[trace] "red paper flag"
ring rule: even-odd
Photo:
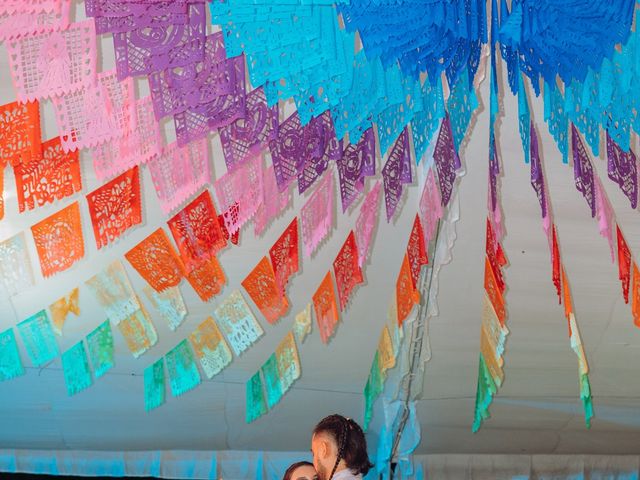
[[[411,270],[411,274],[414,287],[418,286],[422,266],[428,264],[428,260],[423,230],[419,215],[417,213],[416,215],[410,236],[407,248],[407,253]]]
[[[502,268],[506,263],[506,259],[502,250],[501,245],[497,242],[493,231],[492,224],[489,218],[487,218],[486,227],[486,254],[492,269],[495,280],[501,292],[504,292],[506,288],[502,272]]]
[[[355,287],[363,282],[363,276],[358,260],[358,252],[354,232],[351,231],[333,263],[339,302],[341,311],[344,311],[350,296]]]
[[[282,295],[286,295],[285,288],[291,275],[299,271],[299,246],[298,223],[296,216],[293,220],[270,249],[269,253],[277,285]]]
[[[504,325],[506,318],[506,310],[503,295],[498,285],[489,261],[488,258],[485,258],[485,273],[484,284],[485,290],[493,306],[501,325]]]
[[[419,292],[415,289],[411,275],[411,270],[409,262],[408,255],[405,253],[399,275],[398,276],[396,284],[396,294],[397,312],[398,324],[401,326],[412,311],[414,305],[418,304],[420,300]]]
[[[274,272],[270,262],[265,255],[261,260],[247,277],[242,281],[242,285],[248,293],[269,323],[274,324],[285,314],[288,308],[288,301],[282,294],[277,286]]]
[[[616,225],[617,235],[618,255],[619,277],[621,281],[625,303],[629,303],[630,270],[631,266],[631,254],[620,228]]]
[[[0,167],[4,167],[8,163],[15,165],[23,161],[28,162],[41,156],[41,139],[39,105],[37,101],[25,103],[15,102],[0,106]]]
[[[313,296],[314,309],[319,330],[322,342],[327,344],[334,332],[339,319],[338,314],[338,308],[336,302],[331,273],[329,270]]]
[[[239,241],[239,237],[240,229],[236,230],[232,235],[230,235],[225,223],[224,214],[220,214],[218,217],[218,221],[223,234],[226,240],[230,240],[233,245],[238,245]],[[236,212],[239,210],[239,206],[236,202],[229,210],[229,214],[234,214],[231,212]]]
[[[634,324],[640,328],[640,271],[637,265],[634,260],[633,265],[633,273],[632,296],[632,312],[634,319]]]
[[[561,305],[562,294],[561,285],[560,256],[555,225],[555,223],[552,227],[552,280],[556,288],[557,293],[559,302]]]

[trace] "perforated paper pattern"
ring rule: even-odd
[[[96,379],[100,377],[115,366],[114,351],[114,345],[110,321],[106,320],[92,331],[86,338],[89,355]]]
[[[211,378],[223,370],[232,360],[232,353],[213,318],[208,317],[190,334],[189,339],[194,352],[207,378]]]
[[[217,257],[214,256],[203,261],[187,275],[187,280],[203,302],[209,301],[214,296],[219,294],[226,283],[226,276]]]
[[[275,276],[276,283],[282,295],[285,295],[285,289],[290,277],[298,271],[299,267],[299,253],[298,230],[298,225],[297,216],[293,220],[274,244],[269,251],[269,255]]]
[[[413,309],[414,305],[418,304],[420,300],[420,296],[419,293],[414,286],[411,274],[411,269],[408,255],[405,254],[399,274],[396,283],[396,295],[397,311],[398,325],[401,326],[408,317]]]
[[[279,192],[273,167],[271,164],[267,169],[263,169],[263,191],[260,202],[254,217],[254,232],[256,236],[262,235],[268,227],[272,219],[276,218],[287,206],[290,200],[290,190],[288,189],[282,192]]]
[[[378,181],[373,188],[367,194],[360,210],[356,223],[355,234],[358,251],[358,263],[361,268],[363,266],[370,252],[374,232],[378,218],[379,201],[382,184]]]
[[[375,174],[375,162],[376,158],[375,141],[375,136],[372,129],[368,129],[359,140],[357,144],[351,144],[347,146],[341,158],[336,161],[337,168],[339,175],[340,190],[342,202],[342,211],[345,212],[361,194],[364,189],[364,185],[365,175],[371,175]]]
[[[33,274],[30,259],[25,244],[24,232],[21,232],[6,240],[0,242],[0,282],[9,295],[12,296],[29,288],[33,285]]]
[[[421,224],[419,215],[416,214],[407,247],[407,253],[411,270],[412,282],[417,289],[422,266],[428,264],[428,260],[424,238],[423,229]]]
[[[364,280],[361,268],[358,261],[359,257],[354,233],[351,230],[333,263],[335,277],[341,311],[344,311],[353,291],[357,285],[361,284]]]
[[[86,284],[95,296],[99,303],[105,311],[107,317],[116,325],[121,321],[134,313],[141,308],[141,306],[128,278],[124,267],[118,259],[112,263],[100,272],[86,281]]]
[[[50,305],[49,306],[52,322],[52,326],[56,334],[62,335],[63,326],[68,315],[72,313],[77,316],[80,316],[79,299],[79,290],[76,286],[69,294],[62,297]]]
[[[272,266],[268,258],[265,255],[247,277],[242,281],[242,285],[266,319],[269,323],[274,324],[285,314],[288,308],[288,301],[278,286]]]
[[[144,385],[145,407],[146,411],[152,410],[160,406],[165,403],[165,383],[164,358],[161,358],[144,369]]]
[[[180,326],[186,317],[187,311],[185,303],[181,293],[179,287],[170,287],[161,292],[158,292],[147,285],[142,289],[154,308],[158,311],[160,315],[167,323],[170,329],[174,331]]]
[[[58,356],[59,352],[52,326],[48,316],[46,310],[41,311],[24,320],[16,326],[22,338],[26,350],[34,367],[41,367],[43,366]]]
[[[215,311],[214,316],[221,330],[224,334],[233,351],[234,355],[238,356],[242,353],[263,335],[264,331],[254,316],[239,290],[235,290],[223,300],[221,304]]]
[[[305,254],[308,257],[312,255],[327,236],[333,227],[334,219],[334,212],[333,203],[334,199],[333,176],[332,171],[327,171],[317,188],[312,194],[300,211],[300,217],[302,236],[304,246]]]
[[[125,340],[127,346],[135,358],[138,358],[156,344],[158,339],[155,328],[143,306],[131,315],[128,316],[118,323],[118,327]]]
[[[0,334],[0,382],[12,379],[24,375],[25,371],[21,360],[13,328],[9,328]]]
[[[62,364],[68,395],[72,396],[84,390],[92,385],[92,378],[83,341],[82,340],[62,354]]]
[[[28,162],[35,159],[39,159],[41,155],[41,135],[39,105],[38,101],[23,103],[15,102],[0,106],[0,166],[4,167],[5,163],[17,164],[23,161]]]
[[[339,320],[338,313],[338,308],[336,302],[331,271],[328,271],[320,285],[313,296],[313,300],[316,319],[322,342],[326,344],[334,333]]]
[[[171,391],[174,396],[179,396],[196,387],[201,383],[201,378],[194,359],[193,353],[186,338],[170,351],[166,354],[165,359],[170,382]]]
[[[280,343],[277,347],[275,353],[280,381],[284,392],[288,391],[296,380],[301,377],[301,367],[296,343],[293,332],[289,332]]]

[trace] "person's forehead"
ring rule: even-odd
[[[293,480],[312,480],[316,473],[314,468],[308,465],[304,465],[297,468],[293,471],[291,478]]]

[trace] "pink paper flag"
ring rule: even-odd
[[[24,36],[63,30],[69,25],[69,14],[70,0],[56,0],[35,2],[22,0],[18,2],[11,0],[5,0],[0,7],[0,42],[15,39]]]
[[[381,187],[381,183],[377,182],[373,188],[366,196],[361,207],[356,223],[355,233],[356,239],[356,243],[358,247],[358,263],[361,268],[364,265],[369,253],[371,243],[373,238],[373,234],[378,218],[378,210]]]
[[[273,165],[268,168],[263,170],[263,189],[262,198],[257,208],[254,219],[254,232],[257,237],[264,233],[272,219],[276,218],[287,206],[290,200],[290,189],[280,192],[277,183]]]
[[[334,192],[333,173],[329,170],[325,174],[319,185],[302,208],[300,216],[302,233],[305,255],[310,257],[333,227],[334,220],[333,216],[334,210],[333,202]]]
[[[433,169],[430,169],[426,179],[420,201],[419,208],[426,243],[429,243],[433,237],[436,229],[438,220],[442,217],[443,213],[440,192],[436,184]]]
[[[596,215],[598,220],[600,235],[606,238],[610,247],[612,263],[615,263],[615,253],[616,247],[614,237],[614,231],[615,219],[612,207],[604,190],[599,178],[595,177],[595,191]]]

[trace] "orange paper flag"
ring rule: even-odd
[[[0,106],[0,166],[4,167],[8,163],[15,165],[21,162],[39,158],[41,154],[41,139],[39,105],[37,101],[25,103],[15,102]]]
[[[629,303],[630,270],[631,266],[631,254],[620,228],[616,225],[617,235],[618,255],[619,277],[621,281],[625,303]]]
[[[205,302],[209,300],[215,295],[219,294],[226,282],[226,278],[223,270],[217,258],[215,256],[203,261],[187,275],[187,280],[197,293],[201,300]]]
[[[396,293],[397,311],[398,325],[402,325],[411,312],[414,305],[418,304],[420,300],[419,292],[414,288],[408,256],[406,253],[405,253],[396,285]]]
[[[495,278],[488,258],[485,258],[485,275],[484,284],[485,290],[492,304],[501,325],[504,326],[506,318],[506,311],[503,297]]]
[[[417,213],[416,215],[408,243],[407,250],[411,271],[412,278],[414,286],[418,286],[422,266],[428,264],[428,260],[425,243],[424,234],[419,215]]]
[[[338,312],[331,273],[331,271],[328,271],[320,285],[314,294],[313,299],[315,314],[322,342],[326,344],[334,333],[339,319]]]
[[[341,311],[344,311],[352,292],[357,285],[363,283],[363,277],[361,268],[358,261],[359,256],[355,240],[355,236],[353,231],[351,231],[333,263],[339,302]]]
[[[633,265],[633,272],[632,295],[632,313],[634,318],[634,322],[636,326],[640,328],[640,271],[637,265],[634,260]]]
[[[282,294],[276,283],[275,275],[270,262],[265,255],[261,260],[247,277],[242,281],[242,285],[265,317],[269,323],[274,323],[285,314],[288,308],[288,301]]]

